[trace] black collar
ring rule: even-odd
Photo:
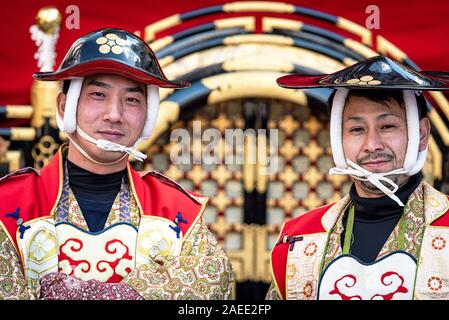
[[[96,195],[111,191],[115,191],[115,193],[120,190],[121,182],[126,173],[126,169],[116,172],[108,174],[97,174],[90,171],[84,169],[78,166],[72,162],[67,159],[67,166],[69,182],[71,188],[84,193],[89,193],[92,195]]]

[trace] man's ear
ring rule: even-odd
[[[57,97],[57,111],[61,119],[65,118],[64,117],[64,114],[65,110],[67,95],[62,92],[60,92]]]
[[[430,136],[431,127],[429,119],[426,117],[425,117],[420,120],[420,137],[419,150],[420,152],[424,150],[427,147],[429,138]]]

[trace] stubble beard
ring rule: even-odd
[[[395,160],[395,156],[387,153],[379,153],[375,154],[371,154],[360,159],[358,159],[357,164],[361,167],[365,161],[374,160],[381,158],[394,162]],[[359,180],[360,185],[366,192],[377,195],[384,195],[384,192],[380,190],[377,186],[368,181]],[[388,175],[384,177],[387,178],[397,185],[399,187],[403,185],[408,179],[408,176],[404,175]],[[385,182],[379,181],[382,185],[391,190],[392,190],[392,186]],[[372,172],[375,173],[382,173],[380,172]]]
[[[384,192],[381,190],[376,186],[370,182],[369,181],[365,181],[359,180],[360,186],[367,192],[373,194],[380,195],[384,195]],[[405,175],[387,175],[389,176],[384,176],[389,179],[393,182],[399,187],[401,187],[408,179],[409,178]],[[391,190],[392,190],[392,187],[388,184],[384,182],[380,181],[379,182],[387,188]]]

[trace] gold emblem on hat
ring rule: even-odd
[[[115,34],[114,33],[110,33],[105,36],[103,36],[99,37],[96,41],[96,43],[100,45],[99,50],[102,54],[106,54],[112,51],[112,53],[117,54],[121,54],[123,51],[123,47],[127,45],[128,45],[128,41],[123,39],[122,39]]]
[[[382,82],[378,80],[375,80],[372,76],[368,75],[367,75],[359,78],[360,79],[355,78],[347,80],[345,83],[350,84],[365,85],[371,85],[375,86],[381,84]]]

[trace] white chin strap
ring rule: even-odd
[[[399,186],[385,176],[392,175],[406,175],[411,176],[417,173],[423,168],[427,154],[427,148],[419,153],[419,145],[420,137],[418,108],[415,93],[409,90],[403,90],[403,95],[406,112],[408,139],[407,147],[403,167],[386,173],[373,173],[359,166],[348,159],[345,159],[342,141],[342,123],[343,112],[347,97],[349,93],[348,89],[341,88],[336,90],[332,106],[330,122],[330,137],[333,156],[336,167],[330,169],[329,174],[349,175],[356,179],[370,182],[401,206],[405,206],[395,194]],[[389,185],[392,189],[385,186],[381,181]]]
[[[156,124],[157,116],[159,108],[159,88],[154,85],[147,85],[147,115],[146,120],[141,137],[137,140],[133,146],[129,147],[105,140],[101,139],[94,139],[85,132],[77,125],[76,118],[78,102],[83,84],[84,78],[75,78],[70,80],[70,84],[67,96],[65,110],[63,120],[56,112],[56,118],[59,129],[67,134],[68,138],[79,151],[87,158],[94,163],[102,165],[111,165],[117,163],[123,159],[128,155],[133,155],[138,161],[143,161],[148,156],[134,149],[142,141],[148,139],[151,135]],[[99,162],[94,159],[78,144],[69,136],[75,132],[78,133],[80,137],[95,145],[102,150],[113,152],[120,152],[125,153],[121,158],[113,162]]]

